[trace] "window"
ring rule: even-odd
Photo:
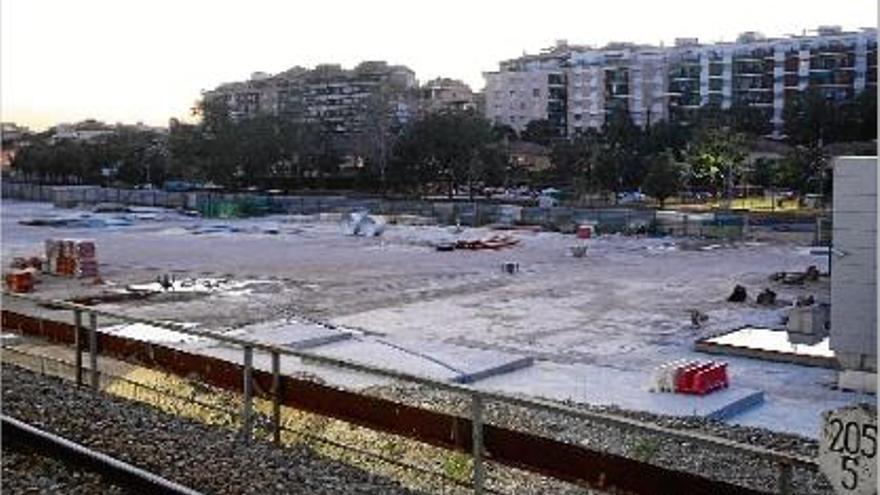
[[[540,97],[540,89],[538,88],[534,88],[533,91],[533,97]]]

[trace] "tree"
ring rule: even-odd
[[[808,90],[787,101],[783,111],[783,117],[785,121],[785,132],[790,143],[797,145],[821,146],[837,138],[833,129],[840,118],[839,108],[833,103],[814,90]]]
[[[678,193],[682,185],[683,173],[682,167],[674,161],[673,155],[671,151],[666,151],[650,157],[648,171],[643,181],[642,188],[645,193],[657,199],[660,204],[660,208],[664,208],[666,199]]]
[[[206,147],[207,147],[203,126],[190,124],[186,124],[174,121],[169,128],[168,145],[169,156],[168,163],[168,172],[169,178],[193,181],[206,179],[206,170],[210,168]]]
[[[373,168],[378,176],[381,190],[384,194],[387,189],[387,170],[389,158],[393,148],[396,132],[397,123],[391,112],[391,100],[388,94],[380,89],[370,94],[364,101],[362,112],[364,116],[363,130],[359,137],[359,146],[366,156],[368,164]]]
[[[831,172],[829,165],[829,158],[823,149],[815,146],[797,146],[788,152],[780,162],[778,175],[780,184],[790,187],[800,195],[804,195],[811,192],[823,194],[830,194]]]
[[[510,125],[504,124],[495,123],[492,127],[492,131],[494,136],[494,139],[499,140],[507,139],[509,141],[515,141],[519,139],[519,137],[516,131]]]
[[[551,159],[555,181],[559,184],[573,184],[575,191],[576,197],[581,198],[586,194],[597,190],[597,183],[595,170],[603,149],[602,136],[594,129],[590,129],[580,134],[570,141],[561,141],[556,143],[551,150]]]
[[[616,198],[618,192],[628,189],[638,189],[645,174],[645,166],[643,158],[645,154],[645,142],[643,130],[634,124],[628,112],[625,107],[620,107],[611,113],[602,128],[602,153],[599,157],[596,177],[599,183],[606,190],[614,192]]]
[[[531,120],[521,134],[521,139],[525,141],[533,142],[544,146],[548,146],[555,140],[559,138],[559,134],[555,126],[547,119],[540,120]]]
[[[444,183],[448,194],[451,199],[457,186],[466,183],[472,186],[483,178],[485,168],[477,165],[481,153],[485,153],[485,149],[496,141],[490,122],[471,112],[452,111],[430,114],[411,123],[404,131],[395,149],[395,158],[396,177],[403,183],[410,185],[420,182],[424,185],[430,183]]]
[[[746,155],[747,145],[747,138],[745,134],[732,131],[728,128],[718,128],[713,127],[699,129],[688,155],[690,170],[691,185],[708,188],[716,194],[724,189],[729,199],[735,179],[741,175],[741,168]]]
[[[751,181],[755,184],[764,188],[776,187],[782,185],[780,178],[780,168],[778,160],[766,158],[758,158],[754,163],[752,168]]]

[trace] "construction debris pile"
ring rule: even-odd
[[[453,243],[441,243],[436,246],[437,250],[442,251],[450,251],[454,249],[475,250],[497,250],[516,245],[520,241],[510,236],[502,235],[495,235],[486,239],[468,240],[459,240]]]
[[[808,281],[813,282],[818,281],[821,275],[818,269],[815,265],[811,265],[803,272],[776,272],[770,276],[770,280],[776,282],[780,282],[787,285],[801,285]]]
[[[68,277],[85,278],[93,278],[98,276],[98,267],[95,242],[91,240],[47,239],[45,243],[46,263],[45,271],[49,273]]]
[[[678,360],[661,365],[655,371],[651,391],[658,392],[704,395],[729,386],[729,380],[727,370],[727,363],[711,361],[702,362],[698,361]]]
[[[382,217],[371,215],[366,212],[352,212],[343,215],[340,221],[340,228],[345,235],[372,237],[380,236],[384,232],[386,223]]]

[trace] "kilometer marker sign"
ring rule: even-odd
[[[820,468],[831,483],[836,493],[840,495],[877,495],[878,444],[877,425],[877,408],[867,404],[859,404],[823,413],[823,422],[820,440],[818,460]]]

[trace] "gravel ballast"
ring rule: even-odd
[[[40,428],[114,457],[173,481],[206,493],[223,494],[301,493],[306,494],[396,494],[413,493],[395,482],[320,456],[305,446],[279,448],[264,442],[244,443],[234,432],[179,418],[153,408],[74,386],[57,378],[45,377],[20,368],[4,365],[2,369],[3,387],[3,412]],[[26,463],[19,457],[12,458],[8,465],[4,455],[3,469],[4,493],[42,493],[24,490],[41,477],[39,469],[21,472]],[[91,492],[83,488],[79,493],[103,493],[107,490]]]
[[[601,423],[489,401],[486,407],[486,422],[512,429],[531,433],[600,451],[631,458],[673,470],[688,472],[709,478],[773,493],[777,490],[780,471],[778,465],[751,455],[703,445],[699,442],[634,431]],[[760,447],[784,454],[815,457],[819,447],[816,441],[794,435],[775,432],[759,428],[743,427],[697,417],[678,417],[569,403],[570,407],[600,413],[607,413],[683,432],[690,432],[727,440],[743,445]],[[375,387],[369,393],[415,406],[460,415],[467,415],[470,403],[459,395],[418,387],[402,385]],[[799,468],[793,471],[792,482],[793,492],[802,495],[832,495],[834,491],[823,475],[816,471]]]
[[[2,483],[3,493],[16,494],[22,493],[37,494],[100,495],[98,494],[117,495],[131,493],[106,481],[98,474],[88,471],[73,468],[55,459],[24,450],[11,449],[4,446],[2,453]]]

